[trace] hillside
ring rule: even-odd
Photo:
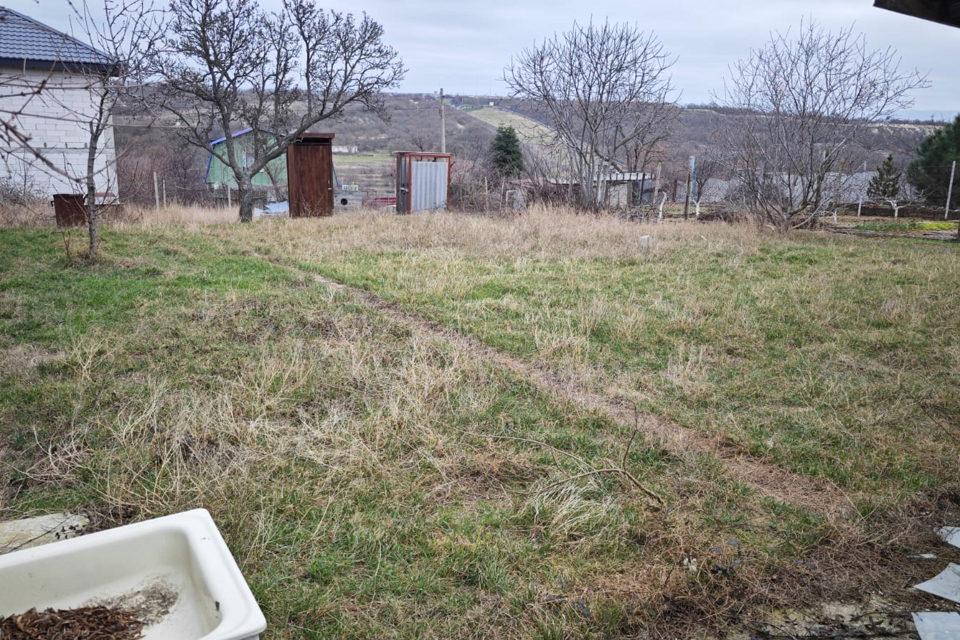
[[[358,154],[335,156],[339,179],[345,184],[358,184],[363,191],[380,195],[393,191],[393,152],[407,150],[440,151],[440,102],[433,94],[390,94],[384,98],[384,119],[357,106],[348,108],[343,115],[317,126],[336,133],[336,144],[357,148]],[[166,180],[168,191],[187,201],[202,199],[206,193],[203,178],[208,155],[201,150],[178,143],[170,129],[145,129],[123,126],[137,120],[134,113],[118,120],[117,146],[121,154],[120,178],[122,192],[133,201],[149,202],[152,198],[152,172]],[[484,160],[497,126],[504,124],[513,126],[528,145],[549,145],[554,139],[537,105],[515,99],[474,96],[452,96],[447,100],[446,115],[447,150],[459,160],[459,169],[485,165]],[[680,110],[670,139],[662,146],[660,154],[665,178],[682,177],[688,155],[704,155],[711,150],[715,133],[729,115],[714,106],[693,106]],[[864,169],[870,171],[890,153],[900,166],[907,162],[921,139],[937,128],[929,122],[892,122],[876,126],[872,133]]]

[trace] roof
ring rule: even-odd
[[[304,133],[296,139],[297,142],[311,140],[331,140],[335,137],[335,133]],[[253,131],[253,128],[248,128],[235,132],[230,136],[235,138]],[[215,140],[210,143],[211,147],[223,142],[228,138],[222,137]],[[273,132],[262,130],[263,133],[274,135]]]
[[[205,184],[209,182],[209,177],[213,160],[214,154],[213,150],[215,146],[227,140],[226,135],[210,142],[211,151],[208,158],[208,162],[204,180]],[[230,138],[236,138],[254,131],[254,128],[245,128],[231,134]],[[262,130],[261,132],[266,134],[275,135],[273,132]],[[217,156],[222,160],[223,160],[222,156]]]
[[[874,6],[881,8],[938,23],[960,28],[960,1],[956,0],[875,0]]]
[[[48,69],[57,68],[72,70],[89,70],[101,72],[110,71],[115,66],[108,55],[77,39],[41,23],[34,19],[0,5],[0,68],[10,66]]]
[[[253,131],[253,128],[247,128],[236,132],[231,135],[231,137],[235,138],[250,132]],[[212,147],[227,140],[226,136],[214,140],[210,143],[211,147]]]
[[[317,133],[307,132],[300,135],[296,140],[296,142],[323,141],[332,141],[335,137],[335,133]]]

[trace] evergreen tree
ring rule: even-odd
[[[960,115],[952,122],[921,141],[917,151],[918,158],[909,165],[907,172],[907,179],[922,195],[929,204],[941,207],[945,205],[950,176],[952,161],[960,161]],[[952,209],[960,204],[960,190],[955,186],[951,205]]]
[[[868,197],[872,199],[887,200],[895,200],[899,193],[902,174],[895,166],[892,155],[888,155],[886,159],[881,165],[877,167],[877,173],[869,182],[867,190]]]
[[[500,125],[491,145],[492,157],[492,163],[499,176],[506,178],[518,177],[525,169],[523,154],[520,141],[515,130],[512,126]]]

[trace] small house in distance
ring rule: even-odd
[[[235,188],[237,183],[232,171],[229,166],[227,159],[226,136],[211,142],[211,151],[208,162],[205,178],[205,183],[216,188],[230,187]],[[281,155],[267,164],[267,166],[253,177],[253,187],[271,191],[271,195],[275,197],[282,194],[275,194],[277,187],[284,187],[287,183],[287,173],[285,156]],[[242,155],[241,161],[244,167],[250,166],[256,157],[255,140],[252,129],[247,128],[231,135],[236,139]]]
[[[18,12],[0,6],[0,109],[16,131],[26,138],[26,145],[10,137],[0,137],[0,178],[23,190],[25,195],[49,197],[58,194],[80,193],[79,183],[87,173],[87,159],[90,137],[85,124],[96,117],[98,101],[106,79],[115,72],[115,66],[106,54],[72,37]],[[94,164],[96,189],[102,198],[110,199],[117,193],[113,123],[104,132]],[[39,153],[43,158],[39,160],[31,149]]]

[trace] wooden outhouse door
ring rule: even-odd
[[[334,190],[332,152],[332,142],[334,134],[314,134],[308,133],[297,139],[287,150],[287,168],[290,214],[291,217],[303,217],[332,216],[334,209]]]

